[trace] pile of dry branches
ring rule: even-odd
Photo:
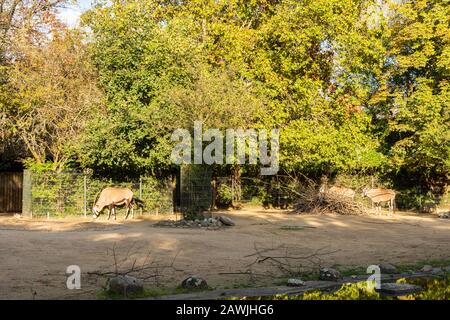
[[[347,197],[332,193],[319,191],[320,185],[309,179],[303,182],[294,181],[290,182],[289,186],[285,186],[291,194],[294,201],[294,211],[298,213],[318,214],[333,213],[343,215],[360,215],[365,213],[364,208],[361,204],[356,202],[352,199]]]

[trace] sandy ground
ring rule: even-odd
[[[324,254],[318,262],[322,266],[357,267],[383,262],[400,263],[413,263],[426,260],[450,259],[450,220],[427,216],[401,214],[393,217],[379,216],[370,216],[296,215],[281,211],[248,208],[243,210],[222,213],[235,220],[237,226],[215,230],[153,227],[155,221],[169,218],[164,216],[133,220],[124,222],[121,215],[118,221],[106,221],[104,216],[95,221],[89,218],[42,221],[4,216],[0,217],[0,299],[95,299],[105,281],[104,277],[88,274],[95,271],[105,272],[114,270],[113,247],[117,262],[125,260],[118,268],[125,269],[136,260],[135,266],[153,262],[153,266],[161,266],[146,274],[160,274],[158,284],[175,288],[186,276],[195,274],[204,277],[212,287],[229,287],[248,284],[255,279],[243,274],[255,260],[255,248],[284,248],[270,254],[284,256],[288,249],[288,255],[309,255],[320,249]],[[66,286],[66,268],[70,265],[78,265],[82,272],[82,290],[68,290]],[[277,270],[265,263],[252,266],[252,272],[263,276],[257,280],[258,284],[269,283],[275,281],[269,273]],[[154,285],[154,278],[148,278],[148,285]],[[173,268],[163,268],[173,263]]]

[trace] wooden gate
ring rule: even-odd
[[[22,204],[23,182],[23,173],[0,173],[0,213],[22,213]]]

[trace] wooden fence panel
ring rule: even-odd
[[[13,173],[0,173],[0,213],[22,213],[22,203],[23,181],[23,174],[15,172]]]

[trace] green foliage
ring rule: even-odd
[[[232,192],[232,187],[227,184],[223,183],[217,188],[217,192],[216,203],[218,207],[227,208],[232,204],[233,197]]]
[[[380,296],[374,289],[368,290],[367,286],[367,282],[360,282],[352,284],[345,284],[338,290],[330,294],[324,293],[319,291],[315,291],[306,293],[302,296],[302,300],[379,300]]]
[[[405,283],[417,285],[421,286],[424,290],[417,294],[405,296],[404,299],[409,300],[450,300],[450,277],[448,276],[444,278],[426,278],[404,279],[400,279],[396,282],[401,283]]]
[[[2,61],[0,73],[0,114],[2,154],[9,159],[12,148],[21,160],[29,158],[43,167],[48,160],[54,162],[53,170],[90,168],[98,175],[122,180],[143,175],[166,175],[174,169],[169,157],[173,146],[169,136],[177,127],[192,130],[192,121],[201,120],[205,128],[279,128],[281,133],[280,162],[283,171],[317,177],[321,175],[374,175],[387,177],[395,188],[420,191],[423,198],[430,189],[442,194],[450,172],[450,52],[449,26],[450,8],[447,1],[432,0],[398,1],[353,0],[209,1],[112,0],[100,2],[82,16],[83,27],[89,27],[90,33],[51,26],[52,38],[41,31],[35,41],[27,41],[32,32],[14,31],[15,46],[9,46],[11,61]],[[401,186],[398,182],[414,175],[410,186]],[[415,205],[423,200],[405,198]]]
[[[428,192],[416,187],[417,188],[413,188],[406,190],[404,190],[396,196],[396,206],[400,209],[409,209],[413,208],[419,210],[420,210],[426,205],[431,205],[436,204],[434,195],[429,191]]]
[[[371,102],[374,121],[385,137],[384,141],[389,151],[393,170],[397,172],[401,170],[417,175],[419,182],[429,187],[440,182],[438,178],[447,176],[450,168],[450,97],[449,93],[450,77],[450,40],[448,36],[448,27],[450,20],[450,7],[446,1],[421,0],[392,3],[389,32],[385,32],[386,53],[383,74],[378,77],[378,89]]]
[[[444,278],[423,278],[399,279],[396,283],[406,283],[420,285],[424,290],[418,293],[401,297],[396,297],[382,296],[373,289],[368,289],[366,281],[362,282],[344,284],[336,291],[331,293],[323,292],[319,290],[310,291],[298,296],[280,295],[276,295],[269,298],[280,300],[394,300],[398,299],[405,300],[448,300],[450,295],[450,279],[448,276]]]
[[[192,220],[199,218],[203,218],[202,213],[210,210],[212,203],[212,187],[211,183],[212,173],[210,166],[200,165],[182,165],[180,174],[181,198],[181,210],[185,219]]]

